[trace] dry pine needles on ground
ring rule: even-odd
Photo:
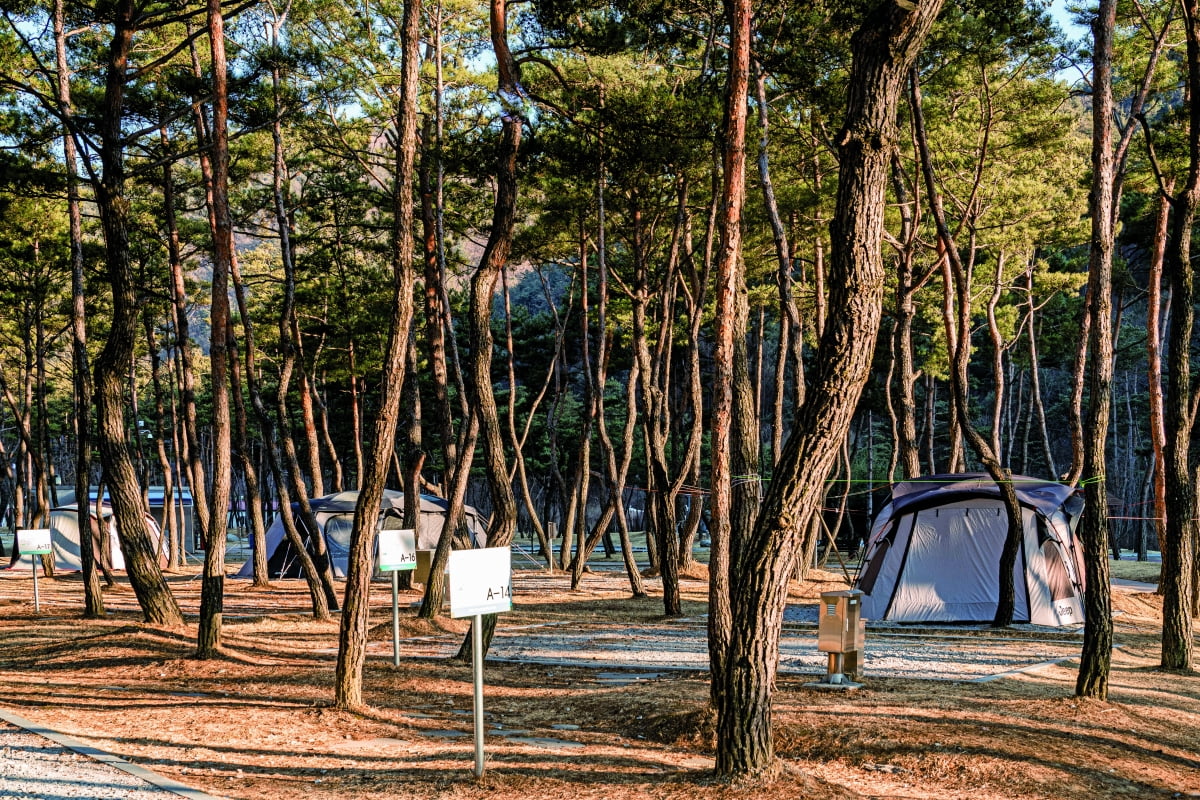
[[[780,770],[769,778],[730,785],[711,778],[714,721],[707,707],[707,675],[701,671],[671,671],[616,684],[596,670],[552,664],[488,663],[486,674],[488,772],[480,780],[471,775],[471,676],[469,666],[443,658],[404,657],[397,668],[379,648],[390,641],[390,598],[383,584],[374,599],[373,644],[364,686],[369,710],[353,714],[331,709],[337,623],[316,623],[305,614],[307,592],[298,581],[280,581],[267,591],[230,580],[223,659],[192,660],[194,629],[160,630],[143,626],[127,585],[108,590],[109,619],[81,621],[81,586],[74,575],[41,581],[43,614],[34,615],[29,577],[0,572],[0,705],[178,780],[227,798],[336,799],[381,796],[531,800],[539,798],[747,798],[781,800],[861,797],[1020,798],[1183,797],[1200,790],[1200,677],[1157,671],[1160,601],[1155,595],[1116,590],[1117,637],[1110,703],[1074,699],[1074,662],[1069,661],[984,684],[869,678],[865,689],[851,695],[814,693],[797,676],[780,677],[774,718]],[[516,608],[500,626],[586,623],[626,634],[662,618],[659,598],[630,599],[620,577],[606,573],[587,576],[582,591],[570,592],[567,577],[537,577],[537,595],[521,594],[521,583],[535,573],[516,573]],[[461,620],[418,621],[408,611],[401,627],[405,643],[466,632]],[[812,602],[821,590],[840,586],[838,575],[822,573],[794,589],[794,602]],[[199,588],[189,573],[170,578],[183,607],[196,610]],[[686,581],[687,614],[703,614],[705,585]]]

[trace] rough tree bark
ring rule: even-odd
[[[90,531],[90,512],[87,501],[91,478],[92,452],[92,385],[86,341],[86,291],[84,271],[82,222],[77,161],[77,149],[73,133],[69,128],[64,131],[63,146],[71,246],[72,286],[71,324],[73,383],[73,409],[76,437],[75,489],[78,531]],[[64,0],[56,0],[54,11],[58,102],[65,119],[73,116],[70,86],[70,70],[67,57]],[[85,536],[80,538],[80,557],[84,588],[84,617],[97,618],[105,614],[92,538]]]
[[[212,99],[213,121],[211,136],[212,183],[210,188],[213,247],[210,318],[213,332],[210,344],[210,359],[213,453],[213,478],[202,585],[196,657],[204,659],[217,656],[222,627],[226,540],[232,468],[231,449],[231,419],[229,395],[229,353],[236,355],[237,348],[230,323],[229,278],[234,252],[232,221],[229,201],[228,78],[224,40],[224,19],[220,0],[207,0],[208,29],[212,64]]]
[[[832,245],[828,279],[829,315],[818,346],[811,390],[797,413],[796,426],[785,446],[753,530],[740,538],[728,573],[737,577],[729,587],[730,631],[728,650],[714,658],[714,695],[718,716],[716,771],[726,776],[767,772],[774,764],[771,710],[783,608],[802,533],[818,507],[825,490],[825,480],[848,431],[854,409],[870,370],[883,299],[884,273],[881,255],[888,167],[896,139],[895,120],[897,104],[908,71],[941,8],[942,0],[921,0],[911,10],[894,3],[877,4],[852,37],[852,63],[845,121],[835,139],[841,164],[835,213],[830,229]]]
[[[495,287],[500,270],[508,260],[516,217],[517,189],[517,159],[524,123],[521,110],[524,100],[519,82],[519,72],[508,43],[507,32],[507,0],[489,0],[489,28],[497,65],[497,92],[501,106],[501,136],[497,151],[496,192],[489,236],[470,286],[470,381],[467,388],[473,415],[478,419],[484,447],[484,459],[493,511],[487,542],[489,547],[509,546],[515,532],[516,504],[508,474],[501,426],[495,400],[491,376],[493,341],[490,324]],[[483,617],[482,646],[485,654],[490,644],[497,616],[491,614]],[[473,634],[468,632],[456,658],[469,661],[472,652]]]
[[[1106,474],[1106,447],[1110,413],[1113,366],[1112,317],[1112,278],[1114,239],[1114,191],[1112,61],[1117,0],[1101,0],[1092,25],[1092,183],[1090,196],[1091,238],[1089,252],[1090,354],[1088,415],[1084,441],[1085,506],[1079,528],[1085,563],[1085,631],[1075,695],[1107,699],[1113,635],[1110,594]]]
[[[1168,346],[1168,381],[1165,408],[1166,445],[1165,450],[1166,501],[1169,509],[1163,550],[1160,590],[1163,595],[1163,624],[1161,666],[1166,669],[1190,670],[1194,654],[1193,626],[1191,603],[1194,550],[1198,532],[1196,495],[1189,460],[1196,411],[1191,384],[1190,346],[1194,324],[1195,270],[1191,260],[1191,237],[1200,195],[1200,102],[1194,102],[1200,95],[1200,23],[1197,0],[1183,0],[1186,41],[1187,87],[1190,98],[1188,139],[1189,159],[1185,185],[1173,201],[1174,213],[1171,237],[1164,266],[1171,288]]]
[[[129,204],[125,196],[124,132],[122,126],[128,64],[136,23],[136,8],[133,0],[120,0],[112,8],[113,35],[107,51],[105,87],[100,124],[100,157],[103,173],[96,185],[96,200],[104,236],[106,274],[112,290],[111,330],[94,368],[98,428],[97,443],[130,581],[147,623],[176,628],[183,624],[183,616],[158,566],[153,545],[147,532],[137,476],[128,448],[123,407],[123,384],[137,334],[137,298],[130,255],[128,226]]]

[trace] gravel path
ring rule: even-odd
[[[488,654],[488,660],[612,669],[669,670],[708,670],[707,633],[702,619],[640,624],[635,630],[606,624],[516,626],[506,629],[501,621]],[[1080,656],[1081,640],[1066,633],[1057,638],[1032,639],[1019,635],[983,635],[964,629],[930,630],[912,633],[868,630],[864,664],[864,676],[974,682],[986,682]],[[816,630],[787,627],[780,641],[780,674],[823,676],[827,660],[817,649]],[[454,654],[461,641],[457,635],[404,640],[401,654],[443,658]],[[391,653],[391,641],[371,642],[370,653]]]
[[[0,721],[0,798],[7,800],[19,798],[37,798],[41,800],[65,800],[69,798],[85,798],[89,800],[178,800],[182,797],[194,800],[218,800],[212,796],[161,777],[109,755],[101,753],[53,732],[44,732],[90,754],[86,755],[5,721]],[[10,714],[3,714],[6,718],[28,723]]]

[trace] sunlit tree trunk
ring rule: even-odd
[[[349,710],[363,706],[362,684],[368,631],[370,582],[374,567],[373,552],[382,497],[398,427],[400,405],[407,380],[406,358],[410,342],[415,276],[413,233],[414,211],[413,193],[417,127],[417,96],[420,61],[419,48],[420,0],[404,0],[401,34],[401,88],[396,117],[395,172],[393,176],[391,258],[393,289],[379,412],[376,416],[370,450],[367,455],[352,526],[345,601],[339,631],[339,646],[335,679],[335,706]]]
[[[1094,44],[1092,50],[1092,183],[1090,197],[1091,238],[1089,251],[1090,361],[1088,414],[1084,442],[1085,506],[1079,532],[1084,554],[1086,577],[1085,612],[1085,634],[1076,685],[1076,695],[1107,699],[1113,635],[1110,596],[1106,475],[1106,448],[1112,398],[1113,351],[1112,332],[1112,278],[1114,239],[1114,198],[1112,62],[1117,0],[1102,0],[1092,26]]]
[[[238,353],[230,322],[229,275],[234,254],[232,219],[229,202],[228,79],[224,40],[224,19],[220,0],[207,0],[208,26],[212,64],[212,100],[213,120],[211,142],[212,183],[210,188],[213,243],[210,360],[212,421],[213,429],[212,492],[202,585],[197,658],[212,658],[220,647],[223,614],[226,540],[232,469],[231,446],[231,418],[229,400],[229,353]]]
[[[1186,50],[1189,125],[1188,134],[1189,158],[1186,183],[1173,202],[1173,225],[1164,267],[1171,289],[1168,343],[1168,377],[1165,410],[1166,445],[1164,454],[1168,516],[1162,554],[1160,590],[1163,595],[1163,624],[1161,664],[1165,669],[1191,670],[1194,653],[1192,589],[1198,511],[1190,461],[1191,442],[1196,413],[1192,389],[1190,352],[1194,324],[1195,272],[1190,251],[1196,211],[1200,198],[1200,102],[1194,102],[1200,95],[1200,20],[1197,0],[1183,0]]]

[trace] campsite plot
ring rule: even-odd
[[[29,574],[0,571],[0,706],[214,795],[242,800],[359,800],[363,797],[427,797],[433,800],[640,800],[648,797],[687,800],[859,800],[863,797],[940,798],[944,800],[1085,800],[1188,797],[1200,784],[1200,677],[1157,672],[1161,599],[1123,587],[1114,593],[1119,650],[1114,652],[1113,703],[1074,699],[1073,659],[981,683],[1008,665],[976,661],[961,667],[957,681],[883,677],[887,653],[868,650],[867,686],[852,695],[819,693],[802,687],[821,666],[799,676],[784,659],[774,714],[782,774],[737,791],[712,780],[712,720],[700,648],[706,584],[696,579],[683,582],[687,622],[665,622],[660,597],[631,598],[623,574],[589,573],[578,591],[569,590],[569,575],[524,569],[514,573],[514,609],[502,619],[494,657],[503,653],[505,637],[547,637],[575,658],[591,649],[626,660],[630,634],[684,667],[582,667],[496,660],[489,664],[488,771],[481,782],[471,773],[471,669],[455,660],[413,657],[423,648],[440,656],[460,641],[467,624],[444,617],[429,623],[404,615],[402,664],[391,665],[390,586],[379,580],[372,597],[372,648],[364,680],[369,711],[351,714],[330,709],[338,622],[313,622],[303,582],[284,580],[263,591],[244,581],[227,581],[226,643],[221,659],[192,659],[200,585],[193,568],[168,578],[188,618],[179,631],[144,626],[127,582],[105,591],[108,619],[80,620],[81,588],[77,575],[43,581],[47,601],[42,616],[33,616]],[[987,658],[991,648],[1004,650],[1023,668],[1057,650],[1078,651],[1072,636],[1042,629],[931,631],[895,626],[869,634],[869,647],[904,646],[906,669],[928,671],[930,663]],[[840,575],[818,571],[790,594],[797,613],[810,611],[820,592],[845,585]],[[811,626],[787,624],[786,639],[810,637]]]

